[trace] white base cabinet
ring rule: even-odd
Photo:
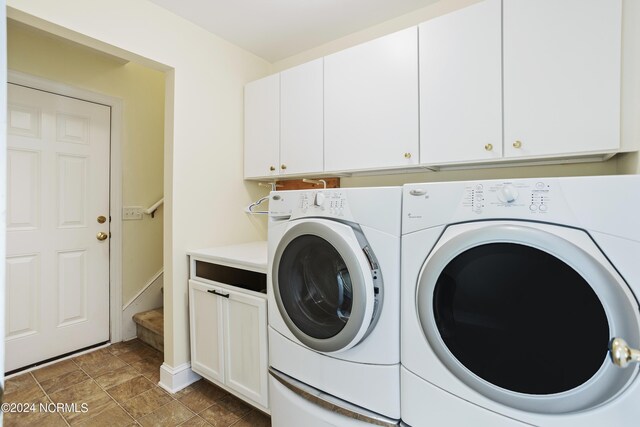
[[[264,411],[269,413],[268,392],[268,365],[266,296],[256,296],[223,284],[215,285],[194,280],[189,280],[189,300],[191,351],[191,360],[192,370]]]

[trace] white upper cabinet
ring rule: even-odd
[[[504,0],[503,10],[504,44],[504,155],[511,158],[585,153],[618,149],[620,142],[621,0]]]
[[[420,163],[436,164],[498,159],[502,158],[502,99],[501,0],[486,0],[484,1],[423,23],[419,27],[420,85]]]
[[[245,178],[264,178],[391,170],[425,165],[448,166],[565,159],[600,158],[633,147],[631,142],[621,146],[622,0],[484,0],[418,25],[353,47],[248,84],[245,88]],[[626,52],[624,117],[631,117],[636,108],[632,95],[634,56]],[[628,27],[625,45],[628,52],[634,51],[634,38]],[[634,120],[624,120],[627,132]],[[635,14],[630,6],[626,13]]]
[[[280,75],[276,74],[250,83],[245,86],[244,97],[245,114],[244,119],[244,178],[272,176],[278,175],[279,167],[280,119]]]
[[[318,173],[323,171],[324,162],[323,143],[323,58],[287,70],[280,73],[280,162],[279,166],[281,175],[311,173]]]
[[[324,136],[326,172],[380,169],[414,165],[419,162],[418,115],[418,68],[417,27],[413,27],[327,56],[324,64],[325,80]]]

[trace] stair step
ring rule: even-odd
[[[136,323],[137,337],[144,342],[160,351],[164,351],[163,316],[163,307],[135,314],[133,317],[134,322]]]

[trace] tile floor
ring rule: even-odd
[[[138,340],[117,344],[20,375],[6,380],[4,401],[8,403],[35,404],[36,411],[25,413],[4,413],[4,426],[103,426],[107,427],[130,426],[174,426],[259,427],[271,425],[270,417],[203,379],[172,395],[157,386],[160,366],[163,360],[162,353]],[[55,411],[53,404],[70,404],[76,403],[76,411],[71,404],[63,411]],[[41,403],[52,411],[39,411]],[[86,404],[87,410],[83,411],[82,404]]]

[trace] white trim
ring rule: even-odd
[[[7,181],[6,168],[7,146],[7,86],[4,82],[7,78],[7,57],[6,4],[5,0],[0,0],[0,46],[2,46],[0,54],[0,81],[3,85],[0,89],[0,258],[2,261],[0,268],[0,330],[4,332],[5,328],[6,297],[5,295],[6,281],[6,263],[5,259],[6,253],[6,195]],[[4,339],[0,341],[0,373],[4,374],[5,360],[5,343]],[[4,375],[0,375],[0,389],[3,390],[5,384]],[[0,425],[2,420],[0,415]]]
[[[165,361],[160,368],[160,380],[158,384],[160,387],[173,394],[183,389],[202,378],[201,376],[192,371],[190,363],[185,363],[174,368],[169,366]]]
[[[154,274],[144,287],[123,306],[122,308],[123,312],[125,310],[139,298],[154,282],[160,278],[163,274],[164,269],[162,267],[158,272]]]
[[[15,71],[8,70],[8,82],[26,86],[36,89],[105,105],[111,107],[110,186],[110,230],[111,234],[110,243],[110,342],[118,342],[122,340],[122,315],[121,311],[122,303],[122,222],[120,213],[122,209],[122,160],[121,156],[123,136],[123,103],[121,99],[57,82]]]
[[[162,289],[164,282],[163,271],[161,270],[145,285],[144,289],[137,294],[122,310],[121,314],[122,322],[122,340],[134,339],[137,335],[137,329],[136,324],[133,320],[133,316],[137,313],[155,309],[163,306],[163,300]]]

